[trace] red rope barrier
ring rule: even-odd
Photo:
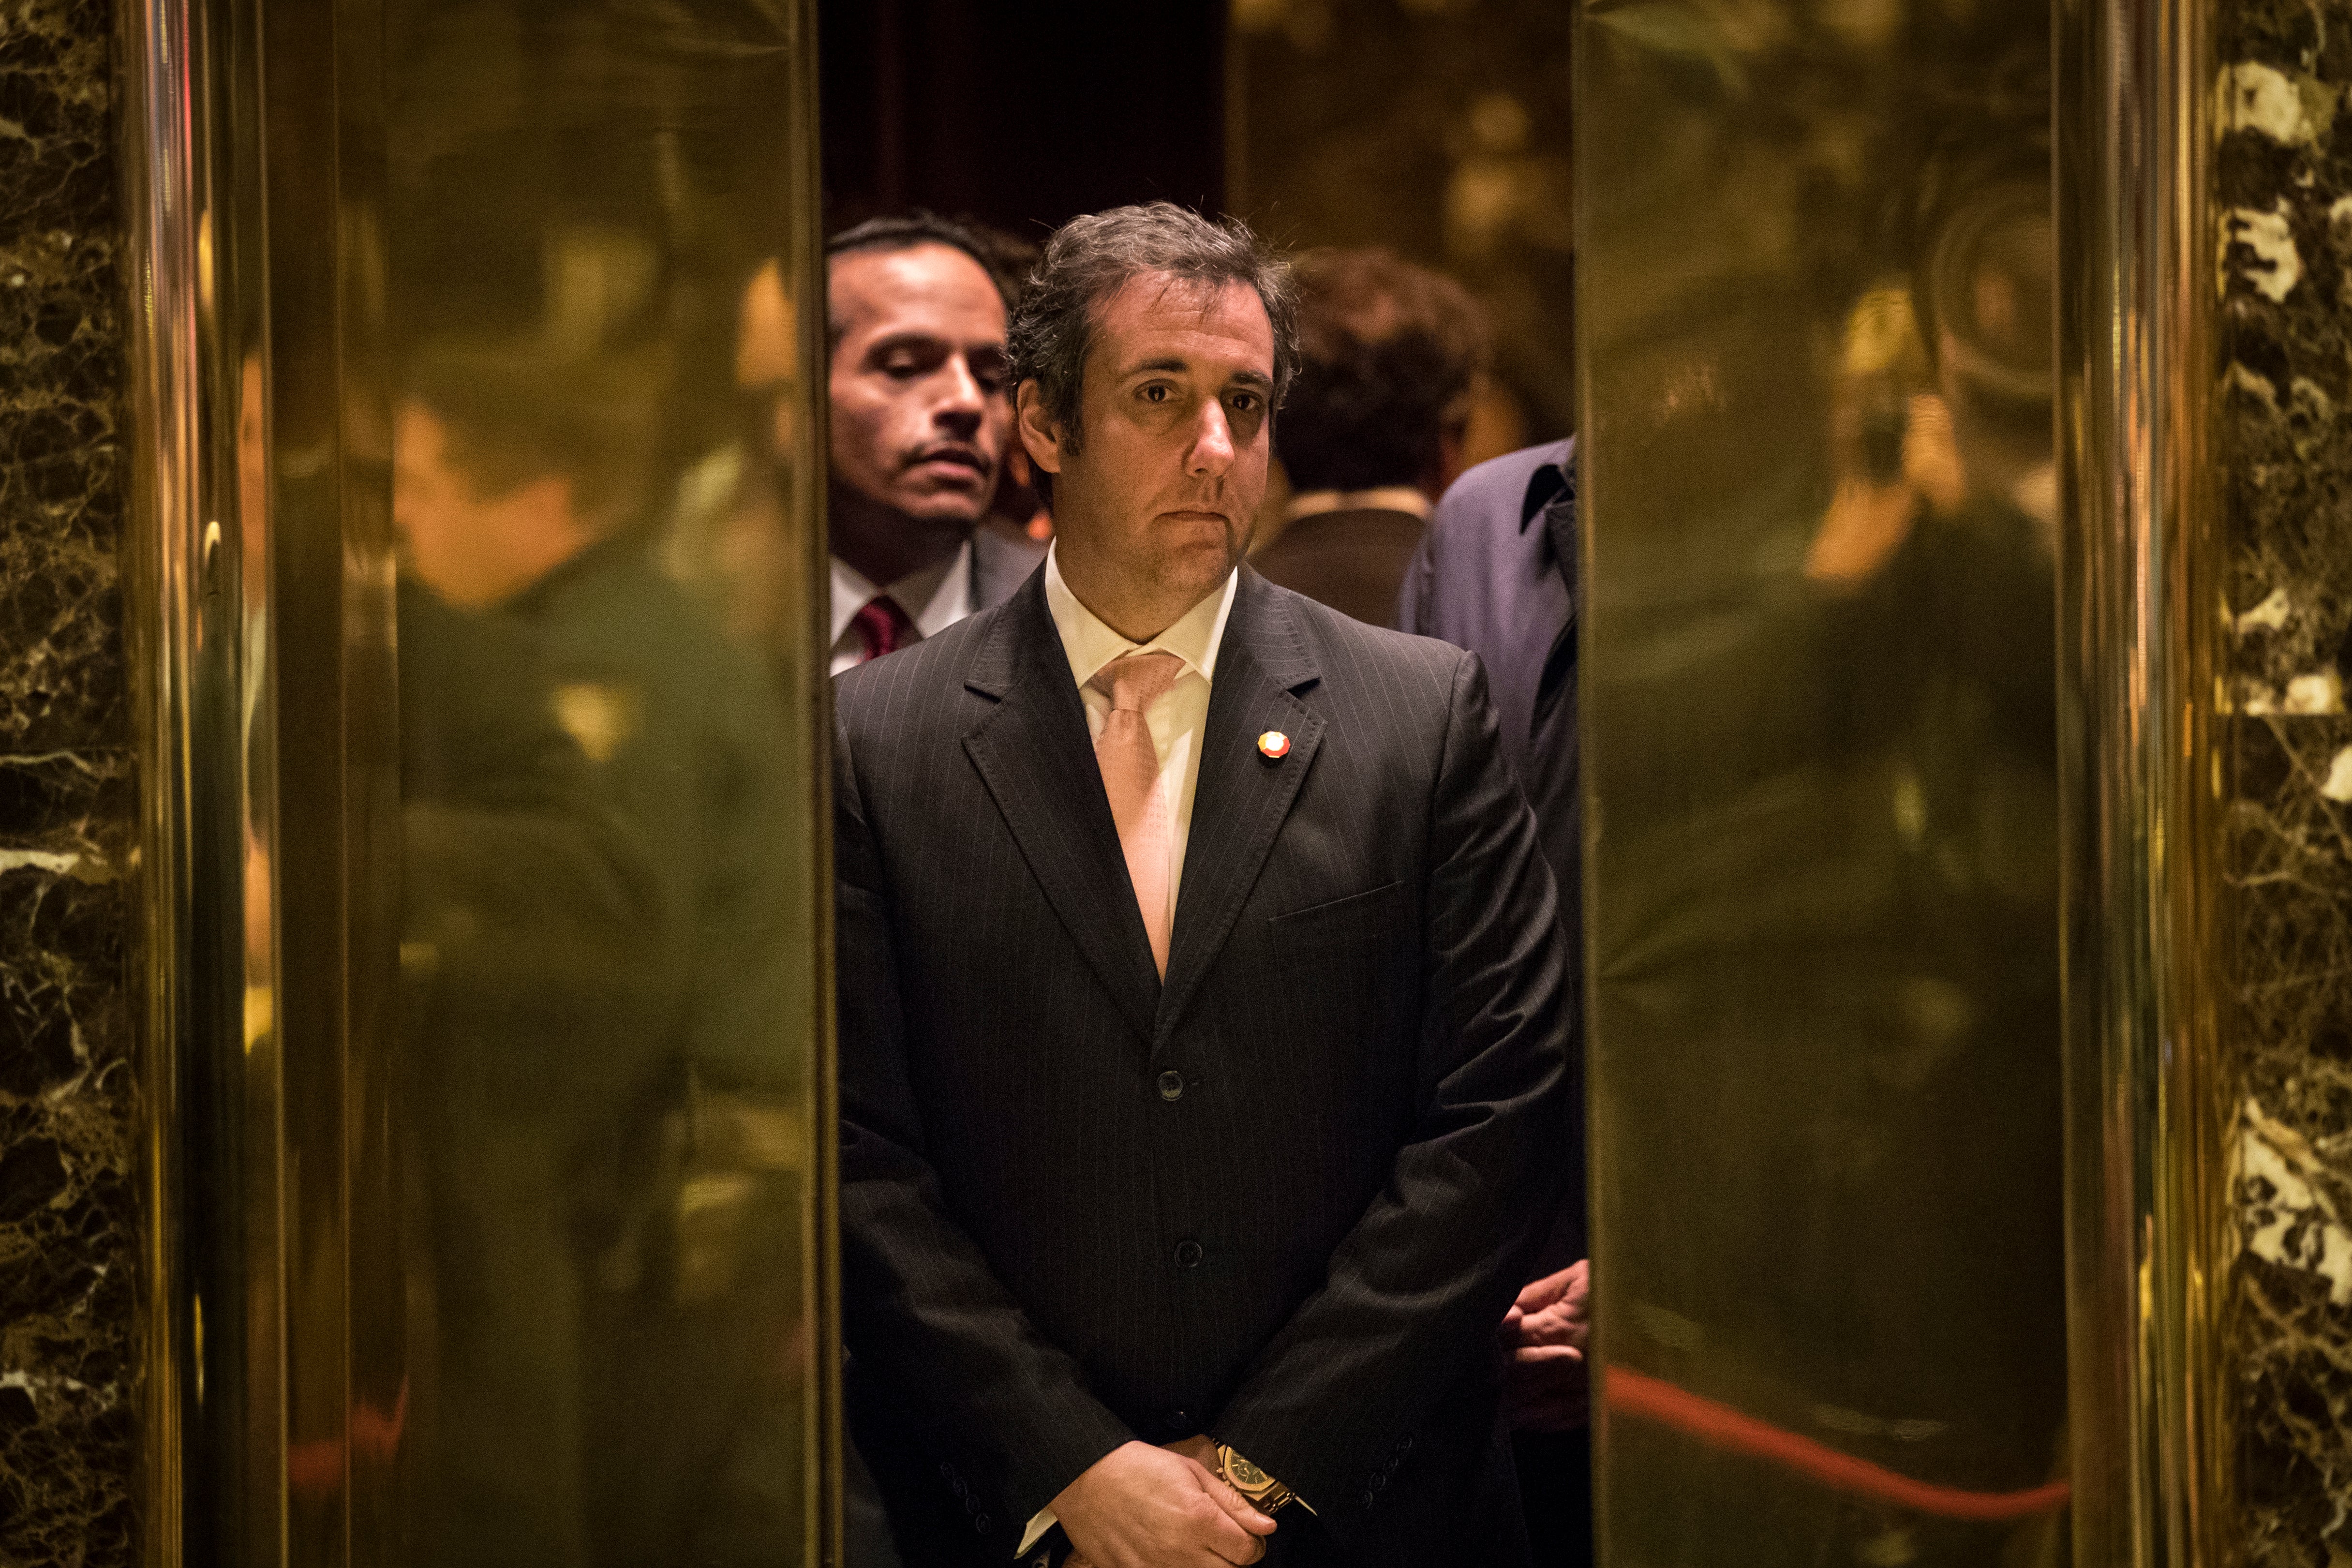
[[[2058,1510],[2070,1501],[2071,1487],[2062,1480],[2026,1490],[2003,1493],[1979,1492],[1920,1481],[1780,1428],[1664,1381],[1614,1366],[1604,1374],[1604,1400],[1608,1409],[1674,1427],[1714,1447],[1764,1458],[1833,1488],[1937,1516],[1968,1521],[2009,1521]]]

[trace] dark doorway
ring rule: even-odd
[[[1141,5],[1066,0],[820,0],[824,169],[829,223],[837,227],[878,213],[921,207],[976,219],[1035,240],[1072,215],[1162,197],[1211,212],[1225,203],[1225,5],[1217,0]]]

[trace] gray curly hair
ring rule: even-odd
[[[1012,385],[1034,379],[1048,416],[1064,429],[1066,445],[1076,451],[1081,436],[1080,409],[1084,364],[1092,347],[1098,308],[1132,277],[1160,271],[1185,282],[1214,288],[1235,282],[1250,285],[1265,307],[1272,329],[1274,347],[1272,405],[1278,408],[1297,361],[1297,292],[1289,264],[1237,219],[1213,220],[1162,200],[1072,218],[1049,237],[1007,329]],[[1051,474],[1036,473],[1037,489],[1050,504]]]

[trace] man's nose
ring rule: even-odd
[[[943,381],[939,399],[933,408],[934,418],[961,437],[967,437],[978,428],[985,414],[988,395],[962,356],[951,356],[942,367]]]
[[[1188,456],[1187,472],[1197,476],[1220,477],[1231,467],[1234,458],[1234,447],[1225,409],[1221,400],[1212,399],[1206,403],[1196,427],[1195,437]]]

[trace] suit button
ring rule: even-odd
[[[1158,1092],[1164,1100],[1172,1101],[1179,1100],[1184,1091],[1185,1081],[1181,1073],[1171,1068],[1160,1074],[1157,1080]]]
[[[1166,1426],[1171,1436],[1171,1440],[1180,1440],[1200,1434],[1190,1411],[1180,1408],[1170,1413],[1166,1420]]]
[[[1174,1260],[1179,1268],[1191,1269],[1202,1265],[1204,1254],[1202,1247],[1195,1240],[1187,1239],[1179,1243],[1174,1250]]]
[[[991,1528],[992,1522],[989,1515],[982,1513],[978,1516],[974,1521],[976,1532],[983,1536],[987,1534]]]

